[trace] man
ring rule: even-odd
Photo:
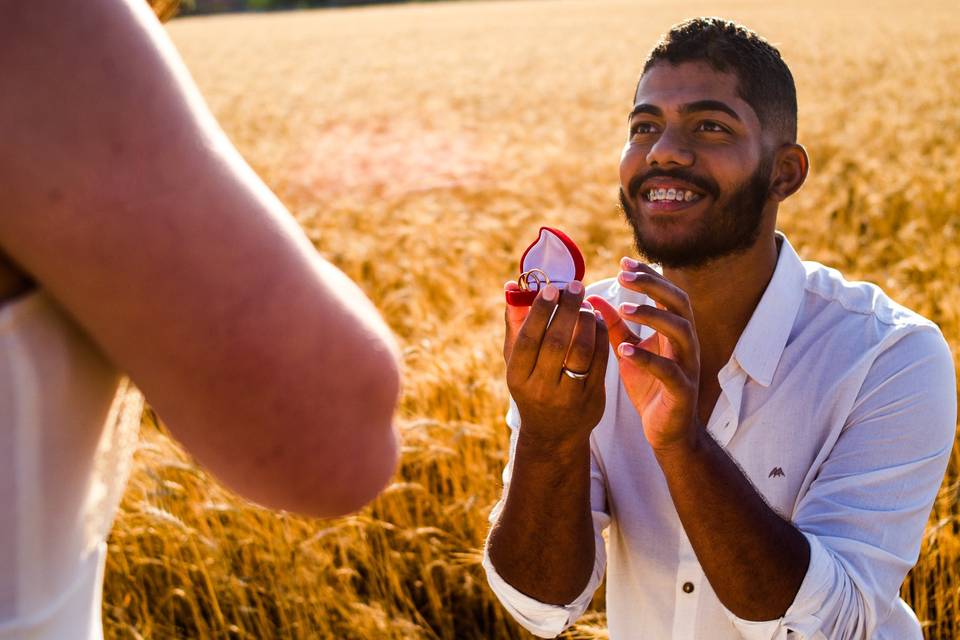
[[[609,525],[608,620],[611,638],[801,639],[922,638],[917,618],[897,595],[900,584],[917,558],[921,537],[951,450],[956,420],[955,374],[948,347],[935,324],[896,304],[873,284],[845,281],[837,271],[801,259],[775,227],[778,204],[800,189],[808,170],[807,154],[796,142],[796,100],[793,79],[778,51],[747,28],[716,19],[696,19],[676,26],[652,51],[637,86],[620,167],[621,203],[639,249],[659,270],[625,257],[619,276],[588,288],[574,282],[562,292],[548,285],[528,311],[508,308],[506,350],[512,436],[503,500],[495,507],[484,563],[492,589],[515,618],[538,637],[556,636],[585,610],[608,564],[601,531]]]

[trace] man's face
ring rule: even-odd
[[[622,153],[620,165],[620,199],[625,216],[633,228],[637,249],[651,261],[673,269],[703,266],[720,257],[736,254],[753,246],[759,234],[768,195],[773,153],[763,153],[760,122],[752,107],[737,95],[737,78],[733,74],[717,72],[704,62],[676,64],[658,63],[644,75],[638,87],[629,124],[629,136]]]

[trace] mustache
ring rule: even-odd
[[[642,174],[635,175],[629,182],[627,191],[631,199],[635,200],[642,185],[646,181],[653,178],[670,178],[681,180],[697,187],[715,198],[720,194],[719,185],[709,177],[697,175],[686,169],[679,168],[670,170],[654,168]]]

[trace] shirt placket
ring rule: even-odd
[[[677,640],[697,640],[697,621],[701,598],[706,586],[706,579],[687,536],[681,527],[679,531],[679,559],[675,585],[675,610],[672,639]],[[739,426],[739,413],[746,374],[733,359],[718,374],[722,392],[708,422],[707,429],[711,435],[721,446],[726,447]]]
[[[672,640],[695,640],[695,636],[700,597],[703,591],[704,575],[686,535],[681,528],[679,553],[680,557],[675,583],[675,609]]]

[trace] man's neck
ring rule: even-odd
[[[716,380],[716,375],[729,359],[741,335],[771,279],[776,266],[779,250],[774,234],[770,232],[761,235],[754,247],[744,253],[721,259],[701,269],[664,270],[664,276],[687,293],[693,310],[700,345],[701,371],[710,379]]]

